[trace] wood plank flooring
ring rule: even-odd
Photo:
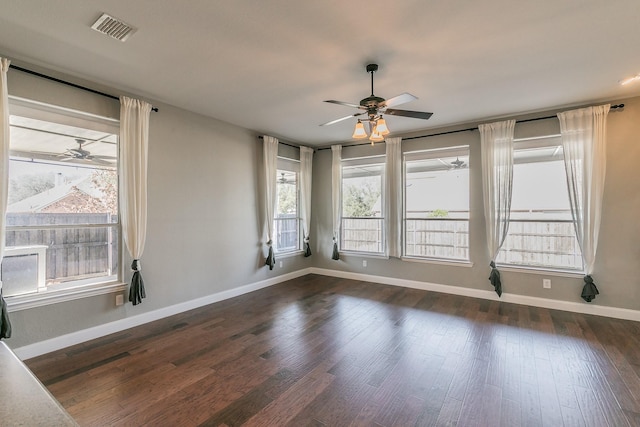
[[[29,367],[82,426],[456,426],[640,426],[640,323],[314,275],[307,276],[26,361]]]

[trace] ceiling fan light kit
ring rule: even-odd
[[[431,117],[433,113],[415,111],[392,109],[388,107],[391,107],[419,99],[407,92],[387,100],[374,95],[374,87],[373,76],[374,72],[378,70],[378,64],[367,64],[366,71],[371,74],[371,95],[363,99],[357,104],[333,100],[327,100],[326,102],[357,108],[364,111],[319,125],[324,126],[331,125],[350,118],[367,114],[368,118],[362,119],[358,119],[353,133],[352,138],[359,139],[366,138],[367,134],[364,128],[363,120],[369,122],[371,133],[369,139],[372,143],[384,141],[384,136],[391,133],[382,114],[387,114],[427,120]]]

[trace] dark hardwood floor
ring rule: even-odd
[[[170,426],[338,426],[361,425],[388,426],[640,426],[640,323],[314,275],[308,276],[26,361],[28,366],[81,425]]]

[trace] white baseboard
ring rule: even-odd
[[[269,279],[214,294],[105,324],[17,348],[13,350],[20,359],[24,360],[124,330],[173,315],[248,293],[309,274],[315,274],[370,282],[484,299],[579,313],[596,315],[627,320],[640,321],[640,311],[578,302],[563,301],[505,293],[500,298],[492,290],[483,290],[411,280],[335,270],[314,267],[310,267]]]
[[[75,332],[14,349],[14,353],[22,360],[24,360],[74,345],[94,339],[177,314],[264,288],[289,280],[297,278],[311,273],[311,269],[307,268],[272,278],[217,293],[163,308],[144,313]]]
[[[591,303],[585,303],[557,300],[505,293],[500,297],[493,291],[446,285],[388,277],[310,267],[310,273],[328,276],[358,280],[390,285],[471,297],[551,309],[602,316],[633,321],[640,321],[640,311],[599,305]]]

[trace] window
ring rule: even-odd
[[[581,271],[583,267],[581,253],[576,237],[570,209],[561,141],[559,137],[539,138],[516,141],[514,145],[514,165],[511,210],[508,234],[497,258],[498,263],[532,267]]]
[[[404,256],[408,257],[456,260],[469,260],[469,151],[468,146],[408,153],[404,155],[405,198],[404,209]]]
[[[59,290],[85,285],[116,281],[119,275],[120,233],[118,213],[118,122],[53,107],[12,100],[10,108],[10,142],[9,183],[6,238],[6,253],[1,269],[4,295],[12,296]]]
[[[278,158],[278,163],[276,193],[277,193],[276,211],[274,219],[275,243],[274,250],[279,253],[296,251],[301,249],[301,237],[300,229],[301,225],[299,203],[299,162],[290,159]]]
[[[383,215],[384,197],[383,187],[385,166],[384,157],[366,158],[342,160],[342,204],[341,237],[340,247],[342,251],[349,251],[365,253],[384,254],[385,250],[384,233],[384,219]]]

